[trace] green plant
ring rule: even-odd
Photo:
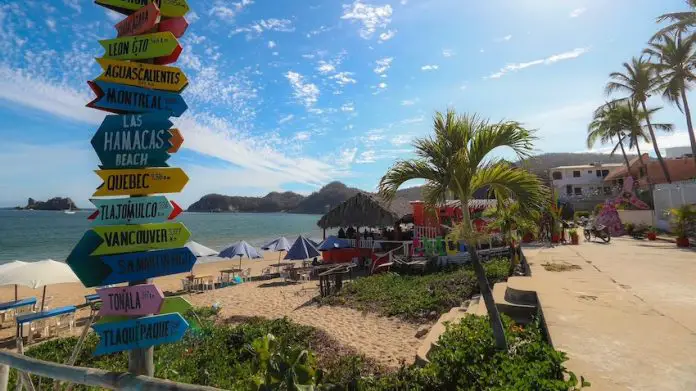
[[[572,238],[576,238],[580,237],[578,235],[577,229],[573,228],[572,228],[567,231],[570,237]]]
[[[670,209],[670,214],[672,218],[671,226],[675,234],[680,238],[684,238],[693,233],[694,225],[696,222],[696,207],[689,205],[682,205],[681,207]]]
[[[594,207],[594,214],[595,216],[599,216],[601,213],[603,209],[604,204],[599,204]]]
[[[401,275],[394,273],[382,273],[358,279],[342,288],[339,293],[321,299],[321,304],[336,305],[343,305],[363,311],[372,311],[388,316],[398,316],[410,321],[419,322],[429,320],[430,314],[434,311],[439,315],[458,305],[479,291],[475,273],[470,266],[456,268],[451,271],[446,271],[420,276]],[[491,259],[484,264],[487,279],[492,284],[506,280],[510,273],[511,261],[506,258]]]
[[[312,391],[319,378],[316,361],[312,353],[299,347],[282,346],[272,334],[267,335],[256,339],[245,348],[253,355],[253,375],[248,382],[249,389],[261,391],[274,390],[287,390]]]
[[[633,223],[625,223],[623,228],[626,233],[630,235],[631,234],[634,232],[635,226]]]
[[[581,218],[583,218],[584,217],[589,219],[591,215],[591,213],[587,211],[576,211],[574,214],[574,220],[575,222],[579,222]]]
[[[540,209],[547,197],[547,191],[538,177],[526,170],[515,167],[508,163],[490,156],[492,151],[501,147],[508,147],[521,159],[530,156],[534,149],[533,144],[536,138],[533,131],[525,128],[521,123],[513,121],[492,123],[476,115],[457,115],[454,110],[448,110],[446,114],[437,112],[434,117],[433,136],[416,139],[414,143],[416,159],[397,161],[382,177],[378,186],[380,195],[387,200],[393,199],[400,186],[413,179],[421,179],[426,181],[423,193],[426,203],[436,206],[451,193],[465,206],[478,190],[487,189],[499,200],[516,200],[526,210]],[[499,349],[506,349],[503,327],[491,291],[476,251],[471,251],[470,255],[484,302],[492,323]],[[469,207],[462,207],[462,223],[456,228],[460,233],[459,237],[467,241],[470,248],[475,248],[477,241],[470,217]]]
[[[647,230],[647,233],[656,234],[658,233],[658,231],[654,226],[650,226]]]
[[[539,228],[538,222],[540,219],[540,213],[537,209],[527,210],[522,209],[519,203],[513,201],[511,202],[502,202],[496,207],[487,209],[483,212],[483,216],[494,219],[487,226],[489,232],[497,230],[501,232],[507,241],[518,241],[521,239],[520,235],[524,233],[529,233],[533,235],[538,234]]]

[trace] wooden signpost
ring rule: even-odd
[[[134,224],[161,223],[168,220],[172,220],[182,212],[182,208],[179,205],[163,196],[152,196],[148,197],[109,199],[92,199],[90,200],[98,209],[87,218],[93,222],[93,225],[111,225]]]
[[[184,73],[179,68],[173,67],[140,63],[99,58],[95,60],[101,66],[103,73],[95,80],[165,91],[180,92],[188,85],[188,80]]]
[[[139,348],[145,348],[167,343],[176,342],[181,339],[188,328],[188,324],[184,318],[178,313],[159,315],[140,318],[121,322],[96,324],[91,327],[99,334],[100,340],[94,353],[96,355],[101,355]]]
[[[190,272],[197,259],[191,251],[184,246],[191,234],[182,223],[172,221],[183,211],[177,204],[154,194],[180,192],[189,180],[181,168],[168,168],[170,154],[177,152],[183,143],[181,132],[172,128],[171,116],[179,117],[188,107],[179,94],[189,83],[181,68],[161,66],[176,61],[183,49],[177,40],[189,26],[183,16],[190,10],[185,0],[95,0],[97,4],[129,16],[115,26],[119,37],[99,41],[105,50],[104,58],[96,59],[103,71],[94,81],[89,82],[97,97],[86,106],[122,115],[107,115],[91,142],[102,164],[96,172],[105,182],[94,192],[95,197],[128,195],[132,198],[92,199],[97,209],[89,218],[94,227],[86,232],[68,256],[67,263],[87,288],[127,282],[128,286],[97,290],[103,303],[100,312],[103,320],[92,326],[101,339],[94,354],[99,355],[129,350],[129,373],[154,376],[153,346],[177,341],[182,338],[189,325],[179,312],[189,312],[190,304],[172,298],[164,299],[162,292],[148,280],[155,277]]]
[[[186,299],[180,296],[164,297],[160,310],[154,314],[162,315],[174,313],[186,314],[194,308]],[[106,323],[127,320],[128,317],[120,315],[108,315],[103,317],[96,323]],[[198,328],[199,324],[194,320],[189,321],[189,325],[193,328]]]
[[[129,16],[130,14],[153,1],[150,0],[95,0],[95,3],[104,7]],[[159,0],[159,6],[162,16],[167,17],[180,17],[185,15],[190,9],[186,0]]]
[[[90,81],[88,84],[96,95],[95,99],[86,105],[88,107],[114,113],[165,113],[178,118],[187,109],[187,105],[179,94],[148,89],[100,81]]]
[[[98,187],[93,196],[141,195],[145,195],[161,193],[173,193],[180,192],[188,181],[188,176],[179,168],[148,168],[146,169],[101,170],[94,171],[104,180],[104,183]]]
[[[99,316],[114,315],[141,316],[151,314],[158,314],[162,305],[164,299],[164,295],[159,288],[152,284],[139,285],[111,288],[98,289],[97,293],[102,301],[99,313]]]

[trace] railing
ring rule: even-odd
[[[183,391],[206,390],[221,390],[217,388],[180,383],[144,376],[138,376],[127,373],[110,372],[105,370],[72,366],[39,360],[16,353],[4,351],[0,351],[0,391],[6,391],[9,378],[9,366],[22,372],[70,383],[117,390],[146,390],[155,391],[176,390]],[[29,390],[35,389],[28,376],[24,376],[25,387]]]
[[[393,262],[394,256],[393,258],[393,253],[398,250],[403,249],[405,248],[406,244],[402,244],[402,245],[383,254],[379,255],[377,259],[373,262],[370,270],[370,274],[373,274],[377,264],[378,264],[378,261],[386,257],[388,257],[388,261],[386,262],[390,263]]]

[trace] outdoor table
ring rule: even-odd
[[[31,323],[68,314],[73,314],[77,311],[75,306],[65,306],[49,310],[22,315],[16,317],[17,329],[16,328],[17,334],[16,335],[18,339],[22,337],[25,325],[31,325]],[[33,338],[33,334],[30,329],[28,336],[28,343],[31,343]],[[70,329],[72,329],[72,320],[70,323]]]
[[[84,296],[86,304],[90,305],[95,303],[101,301],[100,296],[96,293],[92,294],[89,294]]]
[[[214,277],[211,275],[191,275],[187,277],[191,280],[191,291],[196,291],[195,287],[202,286],[203,286],[206,280],[211,279]]]
[[[232,269],[226,269],[220,270],[221,280],[221,282],[226,283],[232,282],[236,274],[242,273],[242,269],[234,268],[230,268]]]
[[[28,306],[33,307],[29,310],[33,311],[37,301],[36,297],[27,298],[3,303],[0,303],[0,324],[6,322],[6,317],[11,311],[15,311],[16,309]]]

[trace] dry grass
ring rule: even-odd
[[[545,270],[553,272],[562,272],[583,269],[578,265],[572,264],[564,262],[558,263],[551,263],[547,262],[542,264]]]

